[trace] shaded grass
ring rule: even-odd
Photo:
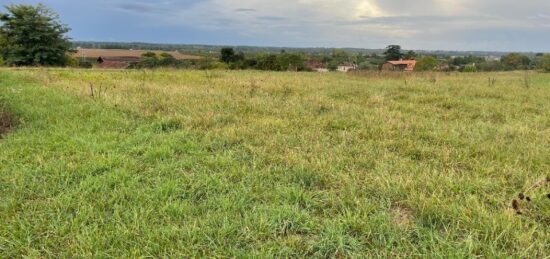
[[[0,253],[4,258],[22,255],[56,257],[93,256],[260,256],[302,257],[417,256],[423,255],[445,257],[487,256],[548,257],[547,201],[539,199],[536,203],[538,215],[518,217],[510,207],[510,201],[524,188],[550,171],[549,75],[532,73],[529,90],[523,87],[524,73],[470,74],[358,75],[297,73],[166,71],[8,70],[0,71],[0,101],[21,118],[22,125],[0,142],[0,221]],[[486,86],[488,76],[498,78],[494,86]]]

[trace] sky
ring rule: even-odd
[[[333,0],[161,0],[157,1],[135,0],[87,0],[83,1],[67,0],[0,0],[0,4],[34,4],[41,2],[60,14],[61,20],[72,28],[69,35],[73,40],[197,44],[235,46],[239,45],[289,47],[332,47],[383,48],[390,44],[400,44],[404,49],[445,50],[523,51],[550,52],[550,0]]]

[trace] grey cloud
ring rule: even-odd
[[[286,19],[284,17],[272,16],[258,16],[260,17],[256,17],[261,20],[272,21],[282,21]]]
[[[252,8],[239,8],[237,9],[233,10],[236,12],[257,12],[257,10]]]
[[[153,11],[154,7],[153,9],[152,7],[147,5],[139,4],[127,3],[129,4],[120,4],[118,7],[123,10],[135,12],[143,12],[141,13],[149,12]]]

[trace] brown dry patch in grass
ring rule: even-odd
[[[7,111],[1,107],[0,108],[0,139],[1,139],[3,135],[9,131],[13,126],[15,121],[12,115]]]
[[[396,205],[391,208],[392,220],[393,224],[399,227],[403,228],[407,228],[412,224],[414,217],[413,210],[403,205]]]

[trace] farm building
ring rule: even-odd
[[[329,71],[325,64],[322,62],[316,59],[311,59],[307,61],[307,66],[309,70],[320,72],[327,72]]]
[[[385,64],[382,67],[383,70],[390,71],[413,71],[415,67],[416,63],[416,60],[401,60],[397,61],[389,61]]]
[[[125,69],[129,67],[132,63],[138,62],[142,59],[139,57],[98,57],[97,62],[97,68],[121,69]]]
[[[342,64],[337,67],[337,71],[342,72],[348,72],[354,70],[355,70],[359,67],[355,64],[351,63],[345,63],[343,64]]]

